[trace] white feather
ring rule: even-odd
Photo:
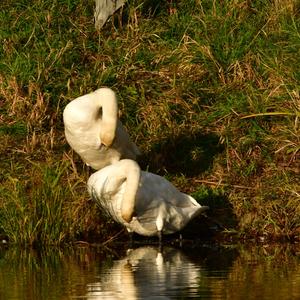
[[[126,227],[128,231],[137,233],[141,235],[148,236],[158,235],[160,232],[164,234],[172,234],[184,228],[186,224],[196,216],[209,208],[206,206],[202,206],[192,197],[177,190],[174,185],[164,178],[149,172],[141,171],[137,163],[132,160],[125,159],[119,161],[100,170],[91,175],[88,181],[88,190],[93,199],[97,202],[102,209],[110,214],[113,219]],[[122,217],[123,215],[132,217],[126,220]]]
[[[102,168],[123,158],[136,159],[136,156],[140,154],[139,150],[135,144],[131,141],[128,134],[118,119],[118,115],[117,100],[114,92],[108,88],[100,88],[94,92],[77,98],[70,102],[65,108],[63,113],[63,117],[65,129],[65,135],[68,142],[75,152],[79,154],[83,161],[88,165],[97,170]]]

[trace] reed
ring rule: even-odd
[[[1,189],[0,224],[1,231],[7,236],[10,242],[23,245],[46,244],[60,244],[73,238],[74,234],[70,230],[74,225],[72,220],[66,210],[66,205],[65,201],[72,195],[70,188],[62,183],[61,178],[63,172],[66,166],[58,165],[54,167],[44,166],[32,166],[38,169],[33,171],[36,177],[32,177],[26,187],[20,179],[9,177],[6,182],[5,187]]]

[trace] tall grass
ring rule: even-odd
[[[35,176],[40,176],[37,181],[37,177],[30,179],[26,186],[20,179],[8,177],[5,186],[1,190],[0,221],[0,228],[7,237],[11,243],[19,244],[23,245],[27,244],[31,245],[38,244],[60,244],[73,238],[76,231],[71,229],[77,226],[71,216],[71,214],[66,211],[67,207],[66,203],[72,196],[70,188],[62,183],[61,178],[62,174],[65,170],[67,166],[57,165],[56,167],[44,166],[46,167],[38,166]]]
[[[211,214],[220,217],[227,227],[233,228],[243,236],[263,237],[286,236],[291,239],[299,238],[299,151],[300,147],[299,122],[300,101],[299,94],[299,3],[293,0],[251,1],[206,1],[197,0],[175,1],[131,1],[108,22],[99,33],[95,30],[92,18],[94,1],[17,1],[6,0],[0,4],[0,38],[3,42],[0,48],[0,112],[1,161],[0,165],[1,195],[8,199],[20,199],[20,203],[28,203],[23,190],[33,195],[34,186],[27,187],[28,177],[20,175],[20,169],[28,173],[28,159],[44,166],[45,157],[51,167],[57,161],[69,160],[69,167],[54,175],[61,178],[51,195],[54,212],[47,212],[45,194],[50,193],[53,178],[50,174],[36,192],[34,199],[42,199],[40,205],[25,206],[21,212],[15,204],[4,209],[16,217],[23,214],[23,223],[31,233],[24,241],[35,235],[37,228],[49,228],[48,235],[56,231],[35,216],[34,210],[59,218],[59,199],[68,198],[74,186],[72,211],[85,208],[89,211],[79,228],[70,225],[68,218],[57,225],[63,233],[68,228],[79,233],[80,238],[93,227],[103,237],[109,234],[110,229],[98,214],[95,218],[86,197],[85,184],[88,173],[79,158],[70,150],[63,136],[62,112],[65,105],[74,98],[102,86],[109,86],[117,92],[122,121],[145,155],[140,162],[141,167],[168,177],[182,190],[193,194],[212,207]],[[67,235],[76,236],[70,232],[56,238],[63,241]],[[61,183],[69,182],[69,192]],[[214,195],[222,195],[216,205]],[[17,228],[8,230],[13,233]]]
[[[85,185],[79,177],[75,180],[69,176],[71,170],[69,161],[64,160],[61,162],[36,163],[30,162],[27,166],[26,174],[23,166],[18,168],[18,171],[24,173],[14,177],[7,175],[0,190],[0,235],[12,244],[26,246],[31,246],[60,245],[77,241],[82,239],[89,240],[97,238],[99,241],[108,239],[112,233],[107,231],[107,227],[110,223],[109,221],[102,225],[103,218],[94,203],[87,196]],[[111,224],[111,230],[115,230]]]

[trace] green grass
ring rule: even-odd
[[[93,235],[105,241],[115,229],[112,225],[108,226],[88,200],[85,183],[88,176],[86,168],[77,156],[72,153],[63,136],[62,112],[65,105],[74,98],[103,86],[109,86],[117,92],[122,121],[144,154],[140,163],[143,168],[167,177],[184,192],[192,193],[212,207],[210,214],[217,217],[245,237],[261,236],[299,238],[299,151],[300,147],[299,120],[300,103],[299,92],[299,63],[300,33],[299,2],[291,0],[274,1],[173,1],[171,8],[165,1],[131,1],[107,23],[99,33],[95,30],[93,22],[93,2],[36,0],[16,2],[7,0],[0,4],[0,38],[2,42],[0,49],[0,135],[2,142],[0,146],[1,216],[1,231],[15,241],[21,240],[25,243],[52,240],[68,241]],[[33,212],[36,206],[43,215],[48,207],[60,221],[54,231]],[[82,210],[82,215],[73,216],[74,227],[63,212],[67,208],[73,211]],[[23,236],[15,236],[15,232],[23,226],[27,226]],[[12,217],[19,221],[10,227],[4,222]],[[223,200],[215,206],[214,200],[221,192]],[[31,172],[32,166],[32,161],[42,172]],[[56,175],[49,175],[45,160]],[[208,197],[201,196],[207,190],[211,191]],[[54,190],[50,189],[53,179],[56,184]],[[29,199],[36,202],[33,206],[28,205]],[[46,175],[47,181],[36,180]],[[53,201],[48,203],[48,194]]]
[[[27,170],[26,174],[30,173],[31,177],[19,179],[7,176],[4,186],[1,190],[0,223],[0,227],[12,243],[24,245],[29,244],[29,245],[40,244],[45,245],[56,244],[60,244],[65,241],[73,238],[78,226],[71,217],[71,213],[66,212],[67,202],[72,196],[71,189],[61,183],[61,175],[66,171],[66,166],[60,165],[51,168],[47,166],[43,167],[40,163],[40,166],[32,166],[33,170]]]

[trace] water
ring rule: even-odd
[[[17,299],[125,299],[209,299],[300,299],[300,257],[299,246],[286,245],[226,246],[217,246],[205,245],[201,247],[184,246],[182,250],[164,246],[160,252],[157,247],[149,246],[142,246],[134,249],[102,248],[80,247],[61,250],[55,249],[40,251],[22,251],[15,248],[0,249],[0,300]]]

